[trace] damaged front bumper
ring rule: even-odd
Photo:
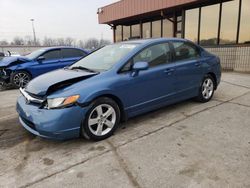
[[[2,82],[6,84],[9,84],[10,83],[10,79],[11,71],[8,70],[4,68],[0,68],[0,82]]]
[[[19,115],[19,119],[24,128],[33,134],[42,137],[51,139],[62,140],[79,137],[80,133],[81,125],[87,111],[87,107],[83,108],[79,106],[73,106],[69,108],[57,109],[49,110],[40,108],[40,106],[32,103],[27,103],[25,97],[20,96],[17,101],[16,109]]]

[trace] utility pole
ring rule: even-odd
[[[34,22],[35,20],[34,19],[30,19],[30,20],[32,23],[33,34],[34,40],[34,45],[36,45],[36,36],[35,31]]]

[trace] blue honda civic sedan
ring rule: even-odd
[[[6,85],[11,84],[17,88],[23,87],[32,79],[40,75],[56,69],[71,65],[72,64],[81,58],[87,56],[88,52],[82,49],[70,47],[50,47],[48,48],[43,48],[33,52],[28,55],[20,57],[5,57],[0,60],[0,88],[4,88]]]
[[[17,105],[17,112],[19,113],[20,121],[24,128],[36,135],[47,138],[60,139],[65,139],[82,136],[87,139],[96,140],[102,140],[112,135],[118,126],[120,122],[137,115],[151,111],[161,107],[191,98],[195,98],[201,102],[208,102],[212,97],[220,82],[221,76],[221,70],[219,58],[211,54],[202,48],[184,39],[163,39],[157,39],[137,40],[118,43],[106,46],[92,53],[69,67],[51,72],[38,77],[34,79],[24,88],[20,89],[22,95],[18,98]]]

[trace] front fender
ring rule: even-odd
[[[107,95],[111,95],[115,97],[120,99],[121,100],[119,96],[117,96],[113,90],[107,89],[103,89],[103,90],[95,92],[92,92],[87,95],[84,96],[80,96],[82,97],[78,100],[79,102],[79,103],[87,105],[89,105],[92,101],[101,96]]]

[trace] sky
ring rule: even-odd
[[[108,25],[102,25],[98,23],[97,9],[108,4],[118,1],[119,0],[0,0],[0,41],[5,39],[10,42],[16,36],[24,37],[28,35],[33,36],[31,23],[30,19],[34,19],[35,30],[37,36],[41,41],[46,36],[51,38],[70,37],[79,40],[85,40],[92,37],[99,39],[103,37],[103,39],[112,40],[112,31]]]

